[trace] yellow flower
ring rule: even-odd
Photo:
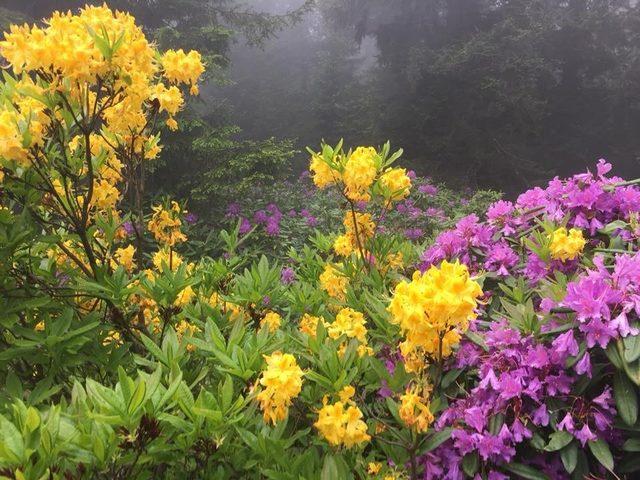
[[[340,175],[337,171],[333,170],[320,156],[314,154],[311,159],[310,164],[310,170],[312,173],[312,178],[314,183],[317,187],[322,189],[336,182]]]
[[[152,258],[152,262],[155,268],[160,272],[164,271],[165,268],[169,268],[170,270],[175,271],[183,262],[181,256],[176,252],[167,248],[162,248],[155,253]]]
[[[343,308],[338,313],[334,322],[328,326],[327,330],[330,337],[334,339],[339,339],[343,334],[349,338],[355,338],[361,343],[366,344],[367,342],[366,336],[367,330],[365,326],[366,322],[362,313],[349,308]]]
[[[348,283],[348,278],[339,272],[338,268],[342,267],[342,264],[336,264],[335,266],[331,264],[327,264],[323,272],[320,276],[319,279],[322,289],[324,290],[332,297],[344,300]]]
[[[350,239],[347,235],[340,235],[334,240],[333,248],[336,253],[341,256],[346,256],[350,255],[353,251],[354,247]]]
[[[94,183],[93,194],[91,201],[91,203],[96,205],[101,211],[107,211],[113,209],[119,200],[120,196],[120,192],[116,187],[105,180],[100,180]]]
[[[152,207],[153,213],[151,220],[148,223],[148,228],[158,242],[171,246],[186,241],[187,237],[181,231],[182,222],[180,216],[184,213],[178,202],[172,201],[169,210],[161,205]]]
[[[259,383],[263,388],[257,396],[257,399],[263,412],[263,416],[264,420],[275,424],[279,421],[285,419],[288,413],[288,409],[292,402],[292,400],[298,396],[302,387],[302,379],[303,373],[292,354],[284,354],[278,351],[268,356],[264,356],[267,366],[263,372]]]
[[[40,321],[34,326],[34,330],[39,332],[45,330],[45,325],[44,321]]]
[[[162,56],[162,65],[164,69],[164,75],[171,83],[182,83],[191,85],[190,93],[194,95],[198,94],[197,81],[204,72],[204,66],[199,52],[192,50],[186,53],[181,49],[175,51],[170,49]]]
[[[174,306],[181,308],[190,303],[195,296],[195,293],[190,285],[181,290],[173,303]]]
[[[301,319],[299,325],[299,331],[312,337],[315,338],[316,336],[318,321],[324,324],[324,320],[319,317],[315,316],[305,313]]]
[[[382,464],[378,462],[370,462],[368,463],[367,472],[368,474],[373,475],[379,473],[382,467]]]
[[[27,164],[29,155],[28,150],[23,147],[22,134],[19,129],[18,125],[19,117],[15,112],[5,110],[0,112],[0,158],[10,161],[15,161],[21,164]]]
[[[406,338],[401,345],[401,352],[406,356],[415,351],[427,353],[437,358],[449,356],[452,349],[459,341],[460,335],[468,329],[469,321],[476,317],[475,310],[478,298],[483,294],[479,284],[470,278],[467,267],[457,261],[453,263],[443,261],[439,267],[432,266],[426,273],[415,272],[411,282],[402,281],[396,287],[388,310],[392,316],[391,321],[399,325]]]
[[[371,214],[367,213],[353,212],[347,211],[345,215],[343,222],[346,231],[346,235],[349,239],[352,245],[357,246],[359,237],[363,249],[366,241],[373,237],[375,230],[375,224],[372,219]],[[354,215],[355,217],[355,223],[354,220]],[[356,235],[356,230],[357,232],[357,238]]]
[[[349,401],[355,394],[355,388],[350,385],[346,385],[339,393],[338,391],[338,395],[341,401],[345,403]]]
[[[119,248],[114,252],[114,257],[111,261],[111,264],[114,269],[118,267],[118,266],[122,266],[127,272],[131,272],[135,267],[135,261],[134,259],[136,251],[135,247],[132,245],[127,246],[129,247],[123,248]]]
[[[380,183],[384,189],[383,194],[387,199],[395,201],[401,200],[405,198],[409,195],[411,186],[411,181],[406,172],[406,169],[402,168],[389,168],[380,176]]]
[[[399,416],[408,427],[413,428],[419,433],[423,433],[427,431],[429,426],[433,421],[434,417],[430,410],[429,404],[423,402],[421,397],[415,393],[408,391],[400,397],[401,404],[399,408]]]
[[[260,326],[262,327],[266,325],[268,328],[269,332],[273,333],[280,327],[282,318],[277,312],[270,311],[261,319]]]
[[[568,233],[566,228],[562,227],[555,230],[552,234],[548,236],[550,240],[550,245],[551,257],[554,259],[564,261],[575,259],[583,250],[586,243],[581,230],[573,228],[571,228]]]
[[[348,448],[352,447],[361,443],[369,441],[371,437],[367,433],[367,425],[362,419],[362,413],[358,407],[352,403],[345,409],[345,402],[339,401],[334,404],[325,404],[318,412],[318,418],[314,425],[319,432],[333,446],[343,445]]]
[[[342,177],[345,187],[345,194],[351,201],[368,201],[370,197],[369,189],[373,183],[377,174],[377,170],[375,160],[377,153],[374,147],[357,147],[355,151],[351,154],[345,164],[344,170]]]
[[[185,320],[181,320],[176,324],[175,328],[178,339],[181,339],[185,336],[189,337],[193,337],[196,333],[201,331],[200,328],[193,324],[192,324]],[[196,348],[194,344],[188,343],[186,347],[186,351],[193,352]]]

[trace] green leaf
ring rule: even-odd
[[[321,480],[336,480],[340,478],[337,465],[333,455],[329,454],[325,456],[321,473]]]
[[[638,414],[638,402],[636,390],[632,383],[624,373],[619,371],[614,374],[613,384],[614,396],[618,412],[623,421],[628,425],[634,425],[636,422]]]
[[[626,441],[625,442],[622,447],[623,450],[629,452],[640,452],[640,438],[631,438]]]
[[[433,450],[446,441],[450,438],[452,430],[451,428],[447,428],[433,434],[424,442],[423,446],[423,450],[425,453]]]
[[[146,390],[146,383],[141,377],[132,395],[128,405],[127,410],[130,415],[134,413],[143,403],[145,398]]]
[[[624,347],[624,359],[629,363],[634,361],[640,358],[640,335],[626,337],[623,341]]]
[[[614,465],[613,457],[609,448],[608,444],[602,439],[597,440],[588,442],[589,448],[598,461],[607,469],[610,471],[613,471]]]
[[[577,464],[578,458],[578,449],[575,443],[571,443],[561,450],[560,454],[563,464],[565,468],[568,473],[572,473],[575,469]]]
[[[2,436],[0,439],[0,457],[4,456],[12,463],[19,463],[22,461],[24,454],[24,441],[19,431],[14,424],[1,415],[0,416],[0,432],[2,432]]]
[[[552,452],[557,451],[563,448],[570,443],[574,439],[573,435],[566,431],[562,430],[563,431],[557,431],[550,435],[550,440],[548,444],[544,448],[545,451]]]
[[[463,470],[467,476],[472,477],[477,473],[479,466],[479,458],[477,452],[472,452],[474,453],[469,453],[464,456],[462,462],[462,466]]]
[[[535,468],[523,464],[513,462],[503,465],[502,468],[525,479],[530,480],[549,480],[549,477]]]

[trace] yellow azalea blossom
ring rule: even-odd
[[[257,397],[265,422],[270,422],[274,424],[281,420],[285,419],[288,413],[288,409],[291,404],[293,399],[297,397],[301,391],[303,372],[298,365],[294,357],[290,354],[284,354],[278,351],[270,355],[264,357],[268,367],[263,372],[258,384],[263,387]]]
[[[169,210],[160,205],[152,207],[153,213],[151,220],[148,223],[148,228],[158,242],[170,246],[174,246],[178,243],[184,242],[188,239],[181,231],[182,222],[180,216],[185,213],[177,202],[172,201]]]
[[[378,462],[369,462],[368,465],[367,469],[367,473],[371,475],[374,475],[379,473],[382,467],[382,464]]]
[[[405,198],[409,195],[411,186],[411,181],[404,168],[389,168],[380,176],[380,183],[384,189],[384,196],[389,200],[397,201]]]
[[[322,189],[336,182],[340,176],[339,172],[334,170],[318,155],[313,155],[310,162],[310,170],[312,174],[312,178],[314,183],[318,188]]]
[[[348,278],[340,273],[338,269],[342,267],[342,264],[327,264],[323,272],[320,276],[319,279],[322,289],[326,291],[330,296],[339,299],[344,299],[348,283]]]
[[[45,329],[45,325],[44,321],[40,321],[34,326],[34,330],[39,332],[40,331],[44,331]]]
[[[190,93],[194,95],[198,94],[198,90],[197,81],[204,72],[204,66],[199,52],[192,50],[186,53],[181,49],[176,51],[170,50],[165,53],[162,58],[162,65],[165,77],[172,83],[180,83],[189,84],[191,87]]]
[[[183,337],[193,337],[197,333],[201,331],[196,325],[192,324],[185,320],[181,320],[175,325],[175,329],[178,339],[183,339]],[[186,347],[186,351],[193,352],[196,348],[194,344],[188,343]]]
[[[443,261],[439,267],[433,266],[424,273],[415,272],[411,282],[403,281],[396,286],[391,303],[388,307],[393,323],[400,325],[401,332],[405,335],[405,341],[400,345],[402,354],[406,356],[415,351],[423,352],[438,359],[448,356],[455,345],[459,342],[460,334],[467,330],[470,321],[476,317],[475,309],[482,292],[479,284],[470,278],[467,267],[457,261],[453,263]]]
[[[166,248],[162,248],[152,255],[152,262],[157,271],[162,272],[165,268],[169,268],[170,270],[175,271],[183,262],[182,258],[178,253],[170,249]]]
[[[346,232],[346,236],[349,238],[352,245],[357,246],[358,238],[361,243],[360,246],[364,248],[366,241],[372,238],[375,232],[375,224],[370,213],[366,213],[354,212],[348,211],[345,215],[343,222]]]
[[[281,324],[282,318],[277,312],[270,311],[261,319],[260,326],[262,327],[266,325],[268,328],[269,332],[273,333],[279,328]]]
[[[423,433],[427,431],[430,424],[434,421],[434,417],[430,410],[429,403],[424,403],[422,398],[415,393],[408,391],[400,397],[400,406],[398,412],[400,417],[407,426],[414,429],[419,433]]]
[[[338,395],[341,401],[346,403],[347,402],[355,395],[355,389],[352,385],[348,385],[338,392]]]
[[[325,404],[318,412],[318,418],[314,425],[323,437],[333,446],[343,445],[347,448],[369,441],[372,438],[367,433],[367,425],[362,419],[363,415],[359,408],[351,402],[347,403],[339,401],[334,404]]]
[[[346,161],[342,178],[345,185],[345,194],[351,201],[368,201],[370,197],[369,189],[373,183],[377,174],[377,170],[375,160],[377,153],[374,147],[357,147]]]
[[[102,344],[105,346],[112,344],[120,345],[123,343],[119,332],[114,330],[110,330],[107,336],[103,339]]]
[[[366,322],[362,313],[358,312],[351,308],[343,308],[338,313],[334,322],[327,327],[328,334],[332,339],[337,339],[344,335],[350,338],[355,338],[361,343],[367,344],[366,336],[367,330],[365,326]]]
[[[342,256],[348,256],[354,251],[354,247],[349,236],[345,235],[340,235],[334,240],[333,248],[336,254]]]
[[[127,272],[131,272],[135,267],[135,256],[136,250],[133,245],[129,245],[128,247],[124,248],[119,248],[115,251],[114,256],[111,262],[112,268],[116,268],[121,265]]]
[[[305,313],[301,319],[299,325],[299,331],[314,338],[316,337],[318,322],[325,323],[322,318]]]
[[[562,227],[557,229],[549,236],[551,257],[554,259],[563,261],[574,260],[583,250],[586,243],[581,230],[573,228],[567,232],[566,228]]]
[[[190,285],[181,290],[173,303],[174,306],[181,308],[188,304],[195,298],[195,293]]]

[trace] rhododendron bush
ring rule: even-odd
[[[275,203],[248,215],[238,203],[228,206],[229,229],[218,232],[221,251],[214,255],[191,235],[197,220],[180,199],[162,199],[147,206],[143,195],[146,168],[162,150],[158,121],[174,128],[187,91],[195,96],[204,66],[197,51],[157,51],[130,15],[101,7],[87,7],[76,13],[56,13],[41,26],[13,26],[0,43],[0,54],[8,63],[0,89],[0,479],[267,478],[280,479],[540,479],[637,478],[639,450],[640,315],[640,187],[610,174],[611,166],[601,159],[593,170],[526,191],[513,202],[500,200],[474,213],[448,201],[430,184],[398,165],[402,151],[393,152],[388,143],[379,148],[322,145],[311,153],[309,175],[335,220],[310,222],[323,213],[298,205],[289,228],[306,223],[307,237],[260,250],[247,245],[260,228],[268,238],[288,235],[279,229],[284,215]],[[408,218],[423,218],[436,238],[407,233]]]

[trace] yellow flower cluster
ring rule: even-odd
[[[169,210],[163,206],[159,205],[152,207],[154,213],[151,219],[148,223],[148,228],[158,242],[171,247],[179,243],[186,241],[187,237],[182,233],[180,229],[182,225],[181,215],[185,213],[177,202],[172,201]]]
[[[330,264],[326,265],[324,270],[319,279],[322,289],[326,291],[331,297],[343,300],[345,298],[348,282],[348,278],[342,274],[339,270],[343,265],[338,263],[334,265]]]
[[[383,194],[387,199],[397,201],[406,198],[409,194],[411,186],[411,181],[404,168],[389,168],[380,176],[380,183],[383,188]]]
[[[343,445],[347,448],[369,441],[372,438],[367,433],[367,425],[362,419],[362,413],[355,403],[351,399],[355,391],[352,387],[343,389],[340,393],[341,400],[333,404],[328,404],[326,396],[323,400],[323,406],[318,412],[318,418],[314,425],[320,433],[331,445],[336,446]]]
[[[347,160],[344,166],[344,170],[342,177],[345,187],[345,194],[351,201],[368,201],[371,197],[369,190],[375,180],[377,173],[377,168],[375,160],[377,153],[374,147],[357,147]]]
[[[423,274],[415,272],[411,282],[403,281],[396,286],[393,297],[388,309],[392,316],[391,322],[399,325],[406,338],[400,347],[402,354],[406,357],[421,353],[428,354],[437,359],[450,355],[453,346],[459,344],[460,334],[468,329],[469,321],[475,318],[475,310],[478,298],[483,294],[479,284],[470,278],[467,267],[457,261],[453,263],[443,261],[439,267],[433,266]]]
[[[191,85],[190,92],[193,96],[199,94],[197,84],[199,77],[205,72],[200,53],[193,50],[186,54],[182,49],[176,51],[170,50],[165,53],[162,58],[162,65],[165,77],[172,83],[182,83]]]
[[[265,315],[261,320],[260,325],[262,327],[267,326],[270,333],[274,332],[279,328],[281,324],[282,318],[277,312],[269,311]]]
[[[129,245],[128,247],[124,248],[118,248],[114,254],[114,258],[111,260],[112,266],[115,270],[118,266],[122,266],[127,272],[132,272],[135,267],[135,256],[136,250],[133,245]]]
[[[340,173],[332,168],[318,155],[313,154],[310,163],[310,169],[314,183],[318,188],[323,189],[332,184],[336,183],[340,177]]]
[[[399,415],[403,422],[409,427],[414,429],[419,433],[423,433],[427,431],[430,424],[435,420],[430,408],[429,402],[416,393],[411,391],[408,391],[400,397]]]
[[[317,329],[319,322],[325,325],[325,321],[321,317],[315,316],[305,313],[300,320],[299,325],[299,331],[314,338],[316,337]]]
[[[292,402],[292,400],[298,396],[302,387],[302,380],[303,372],[298,365],[294,357],[290,354],[284,354],[278,351],[268,356],[264,356],[267,366],[263,372],[259,383],[263,388],[257,396],[263,415],[264,420],[275,424],[279,421],[285,419],[288,413],[288,409]]]
[[[42,146],[44,131],[51,121],[49,117],[45,112],[46,108],[45,104],[35,99],[44,93],[43,88],[35,84],[31,78],[25,76],[16,82],[14,88],[6,88],[3,93],[5,97],[4,101],[0,95],[0,160],[3,159],[7,162],[15,162],[21,166],[28,166],[31,156],[29,149],[35,147]]]
[[[551,257],[554,259],[564,261],[575,259],[583,250],[586,243],[581,230],[573,228],[567,232],[566,228],[562,227],[557,229],[549,236]]]
[[[367,345],[368,341],[366,336],[367,330],[365,326],[366,321],[362,313],[348,307],[340,310],[337,315],[335,321],[327,326],[327,331],[330,338],[337,339],[344,336],[348,339],[355,339],[359,342],[358,351],[359,356],[363,356],[372,353],[372,349]],[[343,342],[338,352],[342,353],[347,346],[346,342]]]
[[[337,237],[333,246],[336,253],[342,256],[347,256],[355,251],[359,251],[366,248],[366,242],[373,237],[375,230],[375,223],[369,213],[354,212],[348,211],[345,215],[343,222],[345,229],[345,234]]]
[[[246,321],[248,314],[243,307],[235,303],[224,301],[218,293],[214,292],[209,298],[207,303],[212,307],[220,310],[224,314],[229,314],[229,321],[235,321],[241,319]]]
[[[359,146],[353,151],[345,155],[341,150],[324,150],[319,153],[312,153],[309,168],[315,185],[322,189],[334,184],[340,184],[346,198],[352,202],[365,202],[371,200],[373,195],[381,196],[386,202],[399,201],[407,196],[411,187],[411,181],[405,169],[387,167],[399,154],[395,155],[390,161],[386,162],[385,153],[378,153],[374,147]],[[341,245],[337,245],[337,251],[343,246],[346,252],[346,244],[344,240],[340,240]],[[327,151],[332,152],[331,159],[327,158]]]
[[[204,70],[199,52],[169,51],[160,56],[129,13],[113,11],[104,5],[83,7],[77,14],[56,12],[42,26],[12,25],[0,43],[0,54],[9,64],[18,83],[15,88],[4,89],[5,102],[0,102],[0,158],[26,164],[31,157],[30,148],[41,143],[43,128],[49,123],[42,98],[51,98],[44,94],[55,91],[67,101],[60,104],[61,108],[74,108],[76,115],[82,110],[82,116],[89,119],[96,115],[102,117],[102,135],[114,145],[133,147],[135,154],[143,154],[144,158],[154,158],[159,150],[156,137],[144,132],[148,125],[148,114],[156,101],[160,111],[167,111],[169,127],[175,127],[174,115],[183,105],[182,93],[175,86],[165,87],[164,83],[190,85],[192,95],[197,93],[197,82]],[[42,79],[44,87],[36,86],[28,76],[36,76]]]

